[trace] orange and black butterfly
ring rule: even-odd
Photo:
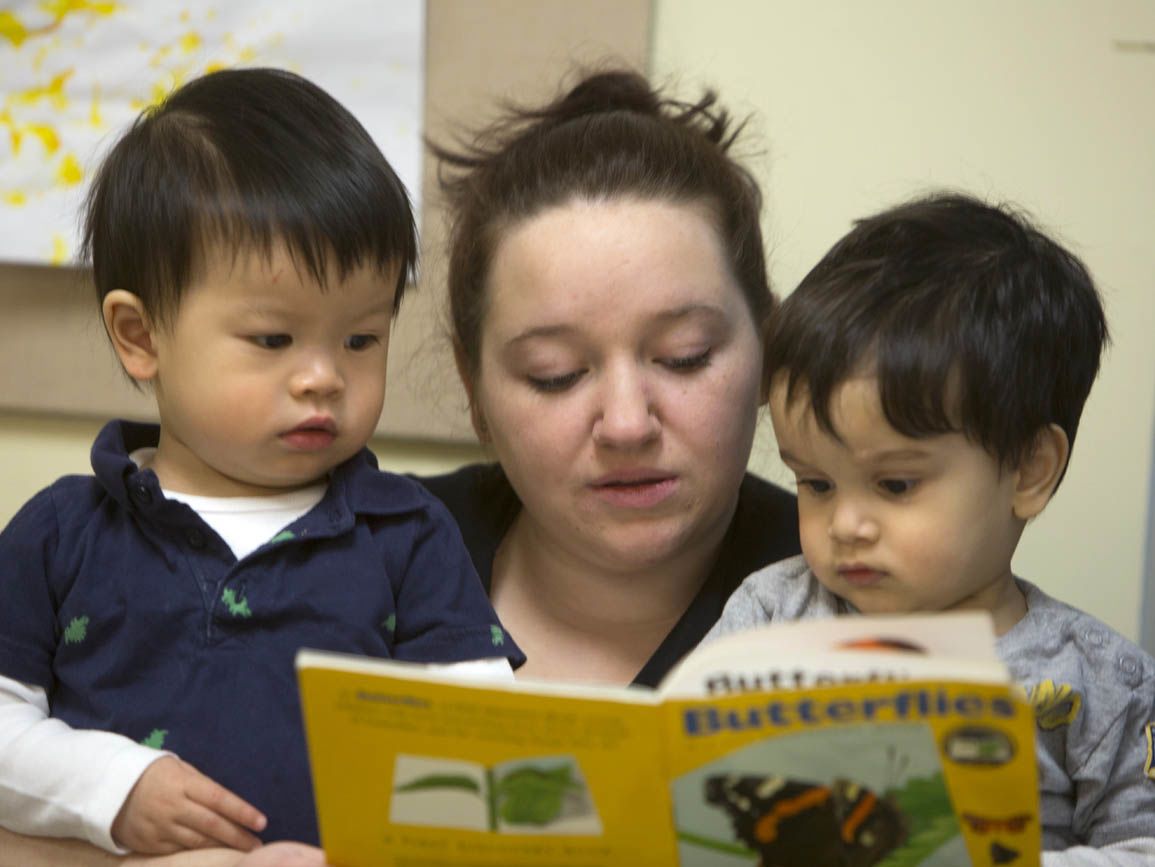
[[[907,825],[904,815],[890,800],[880,797],[868,788],[844,779],[837,779],[827,786],[772,775],[758,776],[725,775],[706,778],[705,801],[725,810],[729,816],[737,838],[760,855],[760,867],[871,867],[904,842],[907,835]]]

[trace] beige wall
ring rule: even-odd
[[[1056,594],[1091,611],[1132,637],[1137,637],[1155,418],[1155,296],[1152,291],[1151,240],[1155,235],[1155,119],[1149,96],[1155,92],[1155,57],[1140,47],[1155,38],[1155,6],[1140,0],[1113,3],[977,0],[969,3],[827,0],[821,2],[657,0],[653,68],[659,77],[676,75],[684,91],[711,82],[738,110],[754,112],[751,162],[767,185],[767,226],[774,280],[782,290],[791,287],[853,219],[927,185],[949,184],[1020,202],[1082,254],[1104,289],[1115,342],[1084,419],[1070,472],[1057,499],[1026,535],[1015,566]],[[0,413],[0,524],[33,493],[63,472],[84,472],[96,422]],[[379,441],[373,444],[384,465],[399,471],[435,472],[473,459],[476,450]],[[785,479],[763,430],[752,464],[770,478]]]
[[[871,0],[668,2],[657,4],[653,66],[657,76],[676,75],[685,90],[698,83],[712,83],[738,110],[754,112],[753,166],[765,182],[772,275],[779,290],[787,291],[856,218],[929,186],[952,185],[1023,205],[1082,256],[1096,277],[1105,297],[1114,343],[1085,412],[1067,479],[1045,514],[1027,530],[1014,564],[1018,572],[1135,638],[1139,633],[1155,420],[1155,302],[1152,242],[1155,235],[1155,117],[1150,106],[1155,87],[1155,5],[1144,1],[1055,3],[1050,0],[971,0],[965,3]],[[784,478],[765,437],[752,462],[771,478]]]

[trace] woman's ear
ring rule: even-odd
[[[467,356],[459,342],[454,340],[454,358],[460,380],[466,391],[472,425],[481,444],[485,445],[489,444],[489,430],[482,412],[478,404],[474,379]]]
[[[1052,495],[1067,465],[1070,451],[1069,441],[1065,433],[1058,425],[1049,424],[1038,433],[1030,453],[1015,472],[1016,481],[1013,505],[1013,510],[1016,517],[1025,521],[1032,519],[1042,512]]]
[[[153,338],[154,328],[139,296],[124,290],[116,289],[107,293],[102,302],[102,310],[105,327],[117,356],[128,375],[138,382],[152,381],[157,375],[157,355]]]
[[[769,335],[774,319],[772,314],[763,324],[760,330],[761,347],[760,362],[761,369],[759,399],[759,407],[767,406],[770,398],[772,383],[766,368],[766,351],[769,344]],[[775,312],[779,303],[775,298]]]

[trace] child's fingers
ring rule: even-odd
[[[174,835],[184,848],[201,848],[222,846],[243,851],[250,851],[260,846],[262,841],[243,827],[227,819],[210,809],[189,801],[179,820],[179,826],[174,829]]]
[[[258,832],[263,831],[267,824],[267,819],[259,810],[229,790],[198,772],[198,778],[190,782],[186,790],[189,799],[232,824]]]

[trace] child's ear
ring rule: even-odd
[[[153,326],[140,298],[136,295],[125,290],[115,289],[106,294],[102,303],[102,310],[105,327],[121,364],[130,377],[139,382],[151,381],[157,374],[157,357],[153,337]]]
[[[1032,519],[1043,511],[1054,491],[1066,467],[1070,450],[1069,442],[1065,433],[1058,425],[1049,424],[1038,433],[1031,451],[1017,470],[1013,510],[1016,517],[1025,521]]]

